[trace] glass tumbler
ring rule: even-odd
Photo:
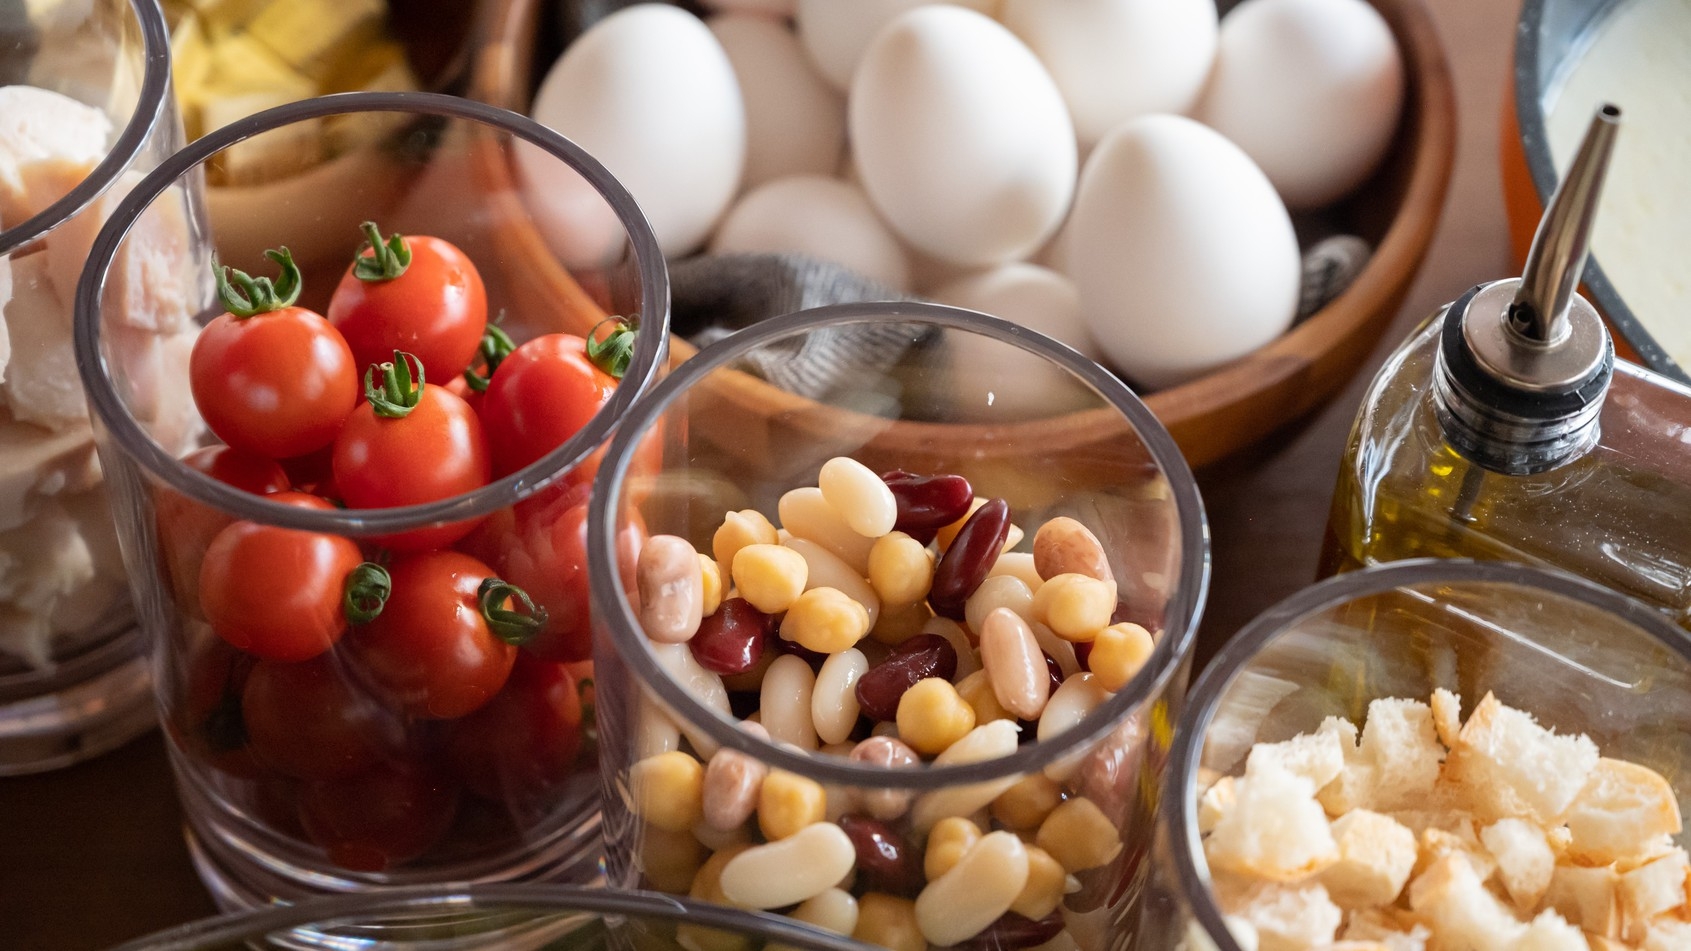
[[[134,180],[181,144],[180,124],[171,90],[166,25],[154,0],[8,4],[0,12],[0,386],[0,776],[54,769],[98,755],[145,731],[154,723],[141,634],[135,626],[84,397],[75,377],[71,327],[76,284],[95,234]],[[167,335],[176,313],[163,310],[140,316],[162,319],[142,332]]]
[[[387,951],[536,951],[565,948],[593,951],[604,949],[798,948],[807,951],[868,951],[866,946],[778,916],[753,913],[659,895],[577,887],[507,884],[434,888],[410,887],[369,895],[324,896],[283,908],[268,908],[192,923],[127,943],[114,951],[300,951],[304,949],[378,948]]]
[[[1081,948],[1110,948],[1138,890],[1170,724],[1181,696],[1208,576],[1207,532],[1196,485],[1171,439],[1141,402],[1113,376],[1059,343],[989,315],[919,302],[829,306],[772,319],[734,333],[681,364],[637,406],[617,433],[597,480],[589,521],[609,882],[790,914],[886,947],[1033,947],[1067,934]],[[1038,592],[1070,584],[1102,595],[1089,626],[1058,619]],[[804,578],[773,582],[795,597],[786,610],[765,595],[761,563],[804,563]],[[887,502],[878,524],[844,522],[856,489]],[[849,598],[839,638],[803,618]],[[915,504],[898,503],[891,484],[934,488],[951,501]],[[1075,558],[1051,560],[1049,523],[1066,527]],[[660,614],[698,621],[692,635],[651,626]],[[1033,695],[998,701],[1015,684]],[[906,560],[872,568],[896,548]],[[1129,661],[1121,649],[1130,637],[1141,651]]]
[[[647,224],[623,188],[582,149],[519,115],[444,95],[374,92],[333,96],[285,105],[236,122],[178,151],[130,192],[98,239],[78,297],[77,349],[142,625],[153,644],[156,690],[197,868],[218,902],[230,908],[410,883],[574,879],[594,875],[600,851],[583,531],[586,495],[604,440],[665,360],[668,277]],[[391,507],[337,507],[340,468],[324,450],[278,461],[245,450],[239,467],[203,461],[217,441],[201,423],[187,379],[194,333],[222,312],[211,259],[254,275],[276,273],[260,249],[287,246],[302,273],[300,304],[320,313],[361,248],[361,222],[376,222],[382,235],[443,238],[467,254],[485,289],[488,315],[519,345],[484,394],[462,390],[484,421],[501,377],[530,340],[583,351],[582,340],[551,335],[613,313],[638,329],[625,374],[551,443],[488,440],[489,447],[527,451],[530,461],[469,492]],[[524,147],[584,178],[623,229],[615,252],[565,294],[525,284],[526,258],[497,239],[525,204],[491,172]],[[148,262],[148,289],[179,286],[193,318],[180,346],[143,349],[128,321],[126,257]],[[367,561],[390,571],[386,617],[365,618]],[[453,625],[524,614],[529,634],[506,642]],[[427,475],[417,464],[395,467],[370,483],[386,491]],[[201,222],[186,246],[160,241],[180,221]],[[279,489],[316,496],[284,504],[258,493]],[[490,578],[521,588],[533,605],[491,586]]]
[[[1645,604],[1566,573],[1507,563],[1417,558],[1333,577],[1296,593],[1250,622],[1214,659],[1192,690],[1175,731],[1154,869],[1139,931],[1139,947],[1238,950],[1255,947],[1248,928],[1230,931],[1214,889],[1238,881],[1206,860],[1205,841],[1214,817],[1201,820],[1200,791],[1220,777],[1240,775],[1253,744],[1277,742],[1315,731],[1325,717],[1341,717],[1362,727],[1365,756],[1370,702],[1385,697],[1427,702],[1437,688],[1451,692],[1468,718],[1487,693],[1561,735],[1586,734],[1604,758],[1640,763],[1666,778],[1685,807],[1691,773],[1691,637]],[[1463,819],[1484,828],[1495,819],[1482,804],[1469,813],[1448,815],[1443,777],[1433,791],[1410,794],[1380,787],[1373,810],[1392,815],[1423,842],[1423,825],[1465,837]],[[1353,910],[1346,922],[1319,900],[1284,920],[1310,922],[1361,940],[1372,916]],[[1395,900],[1380,891],[1364,903],[1408,912],[1418,881],[1412,873]],[[1260,934],[1262,946],[1301,947],[1304,943]],[[1455,741],[1445,738],[1454,722],[1436,728],[1439,755]],[[1555,774],[1571,767],[1547,762],[1533,765]],[[1314,878],[1287,883],[1288,890],[1307,886]],[[1553,894],[1544,901],[1571,913]],[[1481,828],[1487,852],[1497,843]],[[1445,715],[1429,703],[1433,722]],[[1594,858],[1589,873],[1603,874]]]

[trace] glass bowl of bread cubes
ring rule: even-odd
[[[1141,907],[1140,947],[1218,951],[1285,951],[1315,947],[1360,951],[1666,951],[1691,948],[1691,872],[1680,815],[1691,755],[1691,639],[1652,609],[1568,575],[1508,564],[1419,559],[1341,575],[1301,591],[1253,621],[1222,651],[1193,690],[1174,734],[1151,893]]]

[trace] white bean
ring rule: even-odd
[[[672,716],[649,694],[643,693],[637,702],[634,714],[634,761],[643,760],[662,753],[680,749],[680,730]]]
[[[1007,575],[1017,577],[1032,590],[1037,588],[1043,580],[1036,570],[1034,557],[1031,553],[1021,552],[1005,552],[998,557],[988,572],[988,577]]]
[[[880,600],[867,580],[837,555],[818,543],[800,537],[793,537],[781,542],[785,546],[797,552],[804,558],[808,568],[805,590],[821,587],[835,588],[863,605],[868,615],[871,630],[880,616],[881,605]]]
[[[981,782],[944,788],[921,795],[912,811],[912,824],[924,833],[941,819],[953,816],[968,816],[985,807],[1023,777],[1013,774]],[[1005,719],[993,721],[976,727],[934,759],[935,766],[975,763],[1008,756],[1016,751],[1020,728],[1015,721]]]
[[[858,720],[860,708],[855,689],[857,681],[870,668],[864,653],[852,648],[829,656],[823,663],[815,679],[811,704],[812,719],[817,733],[822,742],[829,744],[842,743],[848,739]]]
[[[654,644],[650,648],[659,663],[674,681],[690,692],[703,705],[717,712],[730,721],[734,719],[726,688],[718,675],[699,664],[687,644]],[[696,724],[671,712],[675,721],[701,758],[708,758],[716,752],[719,744]]]
[[[938,946],[955,945],[980,933],[1007,912],[1027,882],[1029,871],[1026,847],[1014,834],[1005,830],[986,834],[965,852],[954,867],[924,887],[915,902],[918,925],[929,943]]]
[[[668,644],[686,643],[696,633],[702,620],[704,599],[703,577],[697,551],[685,540],[674,535],[658,534],[647,539],[638,556],[636,574],[640,603],[639,617],[643,630],[652,641]]]
[[[954,683],[982,668],[977,653],[967,633],[962,626],[950,619],[938,616],[927,619],[922,628],[922,634],[938,634],[950,642],[957,655],[957,667],[953,679]]]
[[[771,909],[801,903],[833,887],[855,869],[856,850],[845,832],[833,823],[816,822],[783,839],[750,848],[731,859],[722,870],[720,885],[723,894],[731,904],[750,909]]]
[[[1056,737],[1078,725],[1088,715],[1109,699],[1111,694],[1096,682],[1094,675],[1088,672],[1068,677],[1049,700],[1037,726],[1036,740],[1043,742]],[[1044,772],[1051,779],[1062,782],[1071,778],[1087,756],[1087,751],[1079,751],[1046,765]]]
[[[792,918],[837,934],[850,935],[855,929],[859,912],[857,900],[848,892],[835,888],[826,891],[807,900],[789,914]]]
[[[1080,667],[1074,645],[1058,636],[1050,627],[1040,622],[1030,621],[1029,626],[1041,650],[1056,660],[1064,680],[1080,672]]]
[[[817,484],[824,498],[848,526],[859,535],[876,538],[893,530],[897,515],[896,500],[890,488],[875,472],[854,459],[840,455],[829,460],[821,467]]]
[[[1038,720],[1050,696],[1050,677],[1037,641],[1027,622],[1007,607],[998,607],[988,614],[980,632],[980,650],[981,660],[999,704],[1021,720]]]
[[[773,741],[788,743],[804,752],[818,749],[818,738],[812,712],[815,683],[815,675],[805,660],[793,654],[786,654],[776,658],[765,674],[760,695],[761,722]]]
[[[970,629],[977,632],[982,631],[986,615],[995,608],[1005,607],[1024,619],[1030,618],[1033,596],[1031,588],[1019,578],[1013,575],[989,575],[965,602],[965,619]]]
[[[867,576],[868,557],[875,539],[856,533],[826,501],[819,488],[811,486],[791,489],[781,497],[777,505],[778,516],[784,529],[794,536],[808,539],[821,545],[838,556],[860,574]]]

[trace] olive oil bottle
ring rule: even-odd
[[[1535,236],[1523,277],[1476,286],[1437,313],[1391,356],[1371,385],[1351,435],[1336,487],[1322,559],[1322,575],[1409,557],[1467,557],[1551,565],[1597,581],[1659,607],[1681,625],[1691,629],[1691,389],[1615,357],[1612,342],[1596,311],[1576,290],[1589,250],[1589,235],[1621,113],[1606,105],[1596,115]]]

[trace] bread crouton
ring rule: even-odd
[[[1488,882],[1497,868],[1496,860],[1480,840],[1471,818],[1462,814],[1443,824],[1425,829],[1419,837],[1420,851],[1414,874],[1418,875],[1446,855],[1458,854],[1464,857],[1480,882]]]
[[[1537,724],[1531,715],[1504,705],[1489,691],[1467,720],[1451,750],[1447,766],[1447,780],[1466,791],[1474,806],[1474,811],[1488,821],[1513,816],[1533,818],[1547,825],[1565,812],[1585,785],[1599,759],[1596,745],[1585,735],[1561,736]]]
[[[1394,908],[1355,911],[1350,914],[1340,937],[1348,941],[1373,941],[1384,945],[1391,951],[1425,951],[1431,935],[1425,926],[1409,918],[1408,913]]]
[[[1618,877],[1611,867],[1587,867],[1568,865],[1557,865],[1544,898],[1544,905],[1557,911],[1568,921],[1590,934],[1606,937],[1616,937],[1620,934],[1621,922],[1618,899]]]
[[[1619,876],[1619,899],[1625,922],[1624,934],[1629,941],[1638,942],[1644,937],[1650,920],[1662,914],[1684,907],[1687,901],[1687,879],[1691,874],[1691,862],[1682,848],[1672,852]]]
[[[1205,843],[1205,855],[1212,867],[1278,882],[1295,882],[1319,872],[1338,860],[1338,850],[1322,807],[1314,800],[1314,789],[1308,779],[1277,769],[1268,769],[1235,782],[1235,803],[1220,819]]]
[[[1380,698],[1370,703],[1360,739],[1359,752],[1361,759],[1376,768],[1374,808],[1381,811],[1416,807],[1431,793],[1446,752],[1438,738],[1429,705],[1418,701],[1399,698]]]
[[[1345,909],[1369,908],[1391,904],[1403,889],[1415,864],[1417,853],[1416,839],[1412,832],[1386,815],[1366,810],[1355,810],[1332,822],[1331,830],[1339,851],[1339,860],[1323,871],[1319,879],[1335,902]]]
[[[1534,918],[1523,933],[1519,936],[1510,951],[1588,951],[1588,944],[1580,929],[1564,920],[1555,910],[1547,909]]]
[[[1338,775],[1345,761],[1340,737],[1336,732],[1319,732],[1304,734],[1282,742],[1256,744],[1247,755],[1245,775],[1249,777],[1265,769],[1276,768],[1310,779],[1313,789],[1319,790]]]
[[[1206,835],[1213,831],[1218,822],[1232,807],[1236,799],[1235,779],[1231,777],[1222,777],[1203,791],[1198,800],[1197,817],[1198,828],[1201,835]]]
[[[1657,919],[1649,924],[1641,947],[1646,951],[1691,951],[1691,922],[1669,917]]]
[[[1331,944],[1342,919],[1342,911],[1331,901],[1324,887],[1314,882],[1292,885],[1259,881],[1239,890],[1230,889],[1224,894],[1218,891],[1217,898],[1225,914],[1237,917],[1249,923],[1257,934],[1259,951],[1302,951]]]
[[[1537,907],[1549,885],[1557,858],[1542,829],[1533,823],[1519,818],[1506,818],[1480,829],[1479,836],[1482,844],[1496,861],[1499,879],[1518,909],[1527,912]]]
[[[1630,857],[1660,836],[1680,833],[1682,826],[1677,800],[1667,780],[1655,771],[1635,763],[1603,758],[1596,762],[1585,785],[1578,793],[1567,810],[1565,822],[1571,835],[1569,855],[1584,864],[1602,864]]]
[[[1335,778],[1319,790],[1317,799],[1330,816],[1340,816],[1348,812],[1360,809],[1371,809],[1376,805],[1375,796],[1379,783],[1378,772],[1372,764],[1356,761],[1347,763]]]
[[[1443,856],[1433,863],[1410,884],[1409,891],[1410,908],[1429,926],[1436,946],[1444,951],[1509,951],[1527,928],[1484,885],[1463,853],[1453,852]]]
[[[1455,746],[1461,729],[1460,696],[1442,688],[1437,688],[1432,693],[1429,704],[1433,719],[1435,730],[1441,743],[1448,748]]]

